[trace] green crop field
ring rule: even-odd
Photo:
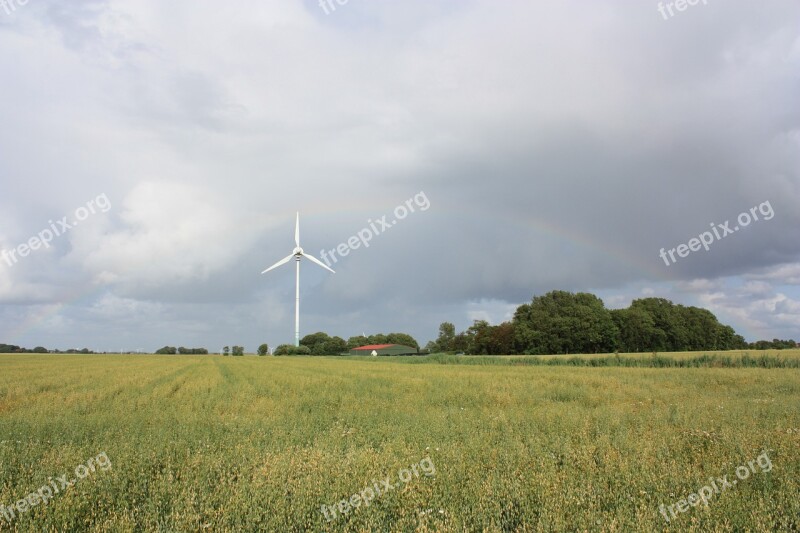
[[[454,364],[410,364],[404,359],[301,358],[192,356],[93,356],[1,355],[0,360],[0,506],[0,530],[43,531],[797,531],[800,526],[800,368],[652,368]],[[705,488],[706,503],[688,497]]]

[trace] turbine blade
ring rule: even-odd
[[[300,244],[299,223],[299,212],[297,212],[296,217],[296,225],[295,238],[296,246],[300,248]]]
[[[262,274],[264,274],[290,261],[294,256],[294,254],[290,254],[290,255],[263,271]]]
[[[307,258],[313,262],[333,273],[335,274],[335,271],[333,270],[325,264],[314,257],[304,252],[302,256]]]

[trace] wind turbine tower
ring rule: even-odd
[[[307,253],[306,254],[300,246],[299,227],[299,211],[296,216],[295,242],[296,246],[290,255],[279,261],[262,272],[262,275],[290,261],[294,258],[296,262],[296,285],[295,300],[296,304],[295,315],[295,346],[299,346],[300,335],[299,320],[300,296],[300,260],[304,257],[331,272],[335,274],[335,271],[330,268],[316,258]]]

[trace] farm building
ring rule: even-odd
[[[380,344],[378,345],[370,345],[358,347],[350,350],[348,355],[416,355],[419,351],[415,348],[397,344]]]

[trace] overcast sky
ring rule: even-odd
[[[800,337],[800,4],[795,0],[711,0],[679,11],[654,1],[334,0],[322,7],[314,0],[243,0],[238,2],[123,0],[0,0],[0,251],[0,342],[32,347],[152,350],[165,344],[218,350],[223,346],[291,343],[294,335],[294,263],[261,276],[261,271],[293,252],[295,212],[300,211],[301,246],[316,257],[341,245],[347,256],[330,260],[335,275],[305,260],[301,267],[301,335],[320,330],[340,336],[396,331],[412,333],[422,345],[436,336],[439,323],[452,320],[460,331],[478,317],[497,323],[509,319],[518,305],[552,289],[595,292],[612,308],[627,306],[634,298],[656,296],[707,308],[749,340]],[[677,247],[713,230],[721,237],[697,252]],[[347,240],[369,228],[370,246],[350,249]],[[38,235],[51,242],[32,251],[22,246]]]

